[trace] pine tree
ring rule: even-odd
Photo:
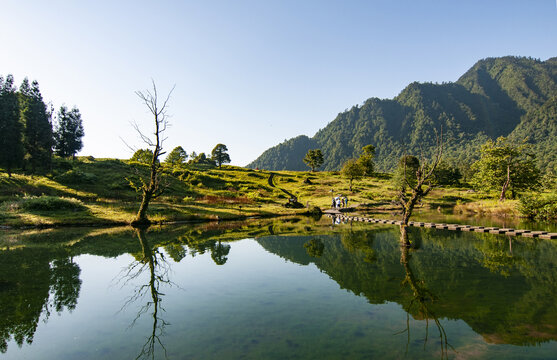
[[[23,128],[19,118],[19,110],[16,89],[13,85],[14,81],[12,75],[8,75],[5,80],[0,76],[0,166],[4,167],[10,177],[13,169],[20,166],[23,160],[23,149],[22,134]]]
[[[42,98],[37,81],[33,81],[31,85],[26,77],[20,87],[19,97],[20,113],[20,119],[24,126],[24,134],[23,134],[25,154],[24,159],[31,167],[32,173],[38,168],[49,168],[52,156],[52,147],[54,143],[51,119],[52,114],[48,111],[47,107]]]
[[[147,164],[147,165],[151,163],[153,156],[153,151],[150,149],[139,149],[134,153],[130,159],[130,161],[133,161],[138,162],[143,164]]]
[[[212,156],[212,160],[216,162],[220,169],[223,163],[230,163],[231,160],[229,155],[227,152],[228,150],[225,144],[217,144],[214,149],[213,149],[211,154]]]
[[[188,155],[184,149],[180,146],[178,146],[173,149],[167,156],[164,162],[172,166],[176,166],[181,165],[185,163],[188,157]]]
[[[82,138],[84,135],[84,128],[83,130],[81,115],[78,109],[75,107],[68,111],[67,106],[61,106],[57,116],[57,124],[54,136],[55,142],[55,151],[58,156],[65,157],[74,156],[83,147]]]

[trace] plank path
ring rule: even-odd
[[[557,233],[551,233],[543,231],[520,230],[509,228],[488,227],[456,224],[435,223],[425,222],[409,221],[408,226],[441,229],[456,231],[485,233],[498,234],[512,236],[520,236],[533,238],[550,239],[557,239]],[[403,225],[401,221],[384,219],[379,219],[357,216],[351,216],[343,215],[339,210],[327,210],[323,212],[330,217],[336,217],[346,221],[356,221],[381,224]]]

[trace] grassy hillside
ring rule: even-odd
[[[427,155],[435,144],[435,130],[443,128],[447,146],[445,153],[447,161],[464,169],[477,159],[480,145],[490,138],[494,139],[500,136],[511,136],[518,140],[537,131],[536,124],[545,121],[555,128],[555,118],[551,116],[551,104],[547,103],[557,96],[557,61],[553,58],[546,61],[520,57],[487,58],[478,62],[455,83],[411,83],[395,99],[384,99],[372,98],[340,114],[331,122],[312,137],[300,136],[286,141],[266,151],[248,166],[252,168],[276,170],[302,170],[307,169],[302,160],[309,149],[320,148],[324,155],[323,170],[338,170],[347,159],[358,157],[363,146],[371,144],[377,148],[376,163],[380,171],[391,171],[403,153],[418,154],[422,148]],[[537,145],[537,153],[557,155],[549,142],[530,136],[531,142]],[[545,171],[551,159],[541,156],[540,165]]]
[[[307,212],[308,207],[317,206],[324,210],[330,207],[332,196],[343,195],[349,197],[349,206],[359,213],[372,213],[383,212],[385,217],[397,217],[397,207],[391,203],[395,196],[395,190],[390,181],[390,175],[384,174],[354,182],[354,190],[349,192],[349,183],[336,172],[301,172],[287,171],[273,172],[226,166],[221,169],[189,166],[184,168],[165,170],[164,181],[167,188],[164,194],[149,206],[149,217],[156,222],[183,221],[201,221],[221,219],[241,219],[253,216],[293,215]],[[127,224],[132,220],[138,209],[140,197],[129,184],[128,179],[147,174],[147,166],[138,163],[112,159],[94,159],[90,157],[79,157],[75,161],[55,159],[56,170],[47,175],[36,175],[14,174],[11,178],[0,172],[0,226],[111,224]],[[502,204],[492,200],[490,194],[473,192],[466,188],[438,188],[420,205],[419,209],[452,209],[455,205],[463,212],[476,213],[503,213],[507,215],[518,215],[515,201],[509,201]],[[291,193],[305,208],[295,209],[286,207]]]
[[[0,173],[0,225],[101,224],[128,223],[137,211],[140,197],[129,184],[129,179],[136,179],[141,175],[146,175],[148,171],[147,166],[137,163],[112,159],[96,159],[81,157],[74,161],[56,160],[55,166],[56,170],[46,176],[15,174],[10,178],[4,173]],[[221,170],[197,167],[182,169],[166,169],[164,179],[166,190],[162,196],[152,203],[149,209],[149,217],[155,221],[195,220],[243,218],[248,216],[293,213],[293,211],[283,207],[287,197],[281,190],[268,186],[269,173],[234,167],[225,167]]]

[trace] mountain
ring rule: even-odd
[[[377,148],[376,161],[378,170],[390,172],[404,153],[429,155],[436,143],[436,131],[442,128],[445,141],[445,159],[454,165],[465,167],[478,158],[478,148],[489,138],[507,136],[520,141],[528,139],[540,155],[539,164],[542,169],[557,172],[555,141],[549,134],[557,135],[555,110],[557,93],[557,57],[542,61],[529,57],[508,57],[481,59],[454,83],[412,83],[393,99],[369,98],[362,106],[357,105],[342,113],[311,138],[303,135],[288,140],[267,150],[247,167],[274,170],[308,170],[302,160],[309,149],[320,148],[324,155],[323,170],[338,170],[347,159],[359,156],[362,147],[371,143]]]

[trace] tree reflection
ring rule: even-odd
[[[407,315],[406,325],[406,329],[397,334],[407,332],[407,337],[406,354],[410,343],[410,313],[417,313],[425,319],[426,323],[426,335],[424,341],[424,349],[428,341],[429,333],[429,322],[432,318],[439,333],[439,338],[441,350],[441,359],[448,358],[448,348],[452,347],[448,342],[447,335],[437,316],[431,309],[430,305],[438,298],[426,288],[424,281],[417,279],[412,270],[410,263],[411,255],[410,251],[416,249],[422,241],[410,241],[408,237],[407,227],[403,225],[400,228],[400,249],[401,253],[400,262],[404,268],[405,274],[402,285],[408,286],[411,291],[412,296],[409,303],[406,308]]]
[[[231,246],[227,244],[223,244],[219,239],[219,241],[211,240],[198,241],[194,241],[190,239],[187,243],[190,249],[192,257],[198,254],[205,254],[205,252],[209,251],[212,259],[216,265],[224,265],[228,261],[227,257],[230,251]]]
[[[59,313],[63,311],[64,307],[71,311],[75,309],[77,305],[77,301],[81,285],[81,281],[79,277],[81,271],[78,265],[73,262],[73,259],[69,258],[60,258],[54,260],[51,264],[51,293],[53,293],[53,298],[51,304],[54,309]]]
[[[221,241],[216,242],[218,243],[212,242],[210,249],[211,249],[211,257],[215,263],[215,264],[220,265],[224,265],[227,261],[228,260],[227,255],[229,254],[231,246],[227,244],[222,244]]]
[[[314,238],[304,243],[304,248],[305,248],[308,255],[312,257],[321,257],[323,254],[324,249],[324,245],[322,241],[318,238]]]
[[[364,261],[368,263],[374,263],[377,259],[377,255],[373,245],[375,237],[375,233],[370,231],[363,231],[355,232],[351,228],[341,234],[341,241],[343,245],[348,251],[353,252],[357,250],[362,252],[364,256]]]
[[[148,300],[139,310],[135,318],[130,326],[134,325],[142,315],[151,312],[152,322],[152,329],[136,359],[145,358],[154,358],[157,345],[161,347],[167,357],[166,349],[162,341],[166,326],[170,324],[163,319],[161,315],[164,311],[162,304],[162,297],[164,294],[160,292],[161,285],[168,284],[172,284],[168,276],[170,266],[165,258],[164,254],[155,247],[151,246],[146,236],[146,228],[136,229],[136,234],[141,246],[141,253],[137,255],[137,260],[128,266],[125,272],[124,277],[126,283],[138,278],[144,273],[148,272],[148,283],[138,286],[124,304],[123,308],[134,302],[139,301],[148,296]]]
[[[0,264],[2,264],[2,271],[0,275],[0,352],[5,353],[8,348],[8,343],[12,338],[20,347],[25,343],[32,344],[39,320],[43,315],[43,321],[47,321],[53,311],[60,313],[66,309],[71,311],[76,308],[81,286],[79,265],[75,264],[67,252],[58,248],[52,249],[25,249],[7,250],[0,252]]]
[[[482,252],[483,258],[481,262],[483,266],[491,271],[491,272],[499,274],[505,277],[509,277],[513,269],[519,268],[526,268],[528,267],[520,256],[513,254],[512,247],[512,237],[508,235],[508,243],[501,237],[490,237],[484,240],[477,248]]]

